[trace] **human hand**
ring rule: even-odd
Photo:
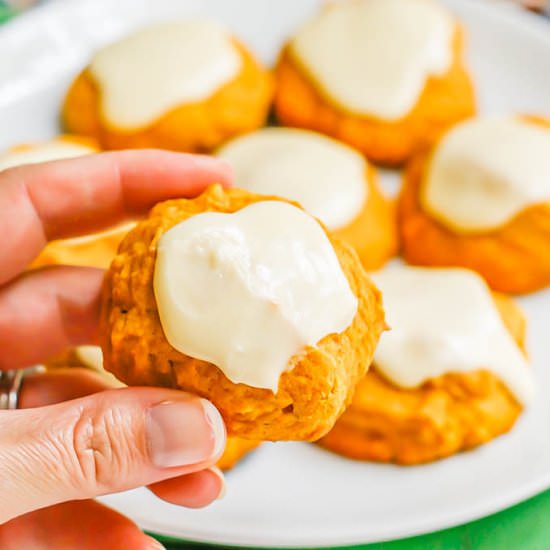
[[[211,403],[180,391],[156,388],[131,388],[108,390],[108,384],[99,374],[83,369],[66,369],[26,377],[20,396],[20,411],[0,411],[0,549],[85,548],[159,548],[128,519],[88,498],[145,485],[163,500],[186,506],[201,507],[218,497],[223,490],[223,479],[213,467],[225,446],[225,429],[220,415]],[[0,251],[0,371],[33,365],[71,346],[96,343],[102,270],[92,268],[57,266],[24,272],[48,241],[98,230],[146,212],[154,203],[171,198],[197,195],[211,182],[230,183],[229,167],[212,158],[146,150],[109,153],[0,171],[0,233],[4,238]]]

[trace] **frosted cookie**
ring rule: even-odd
[[[120,241],[133,224],[126,223],[111,229],[82,237],[64,239],[50,242],[33,263],[31,267],[36,267],[55,264],[78,265],[104,268],[109,265]],[[98,146],[93,140],[71,135],[62,135],[49,141],[17,145],[0,154],[0,171],[5,169],[27,164],[32,164],[77,157],[92,154],[98,152]]]
[[[103,363],[101,349],[99,346],[79,346],[84,351],[83,355],[75,353],[78,348],[70,348],[47,359],[43,364],[48,368],[63,368],[86,367],[95,370],[101,370],[103,367]]]
[[[80,368],[87,368],[99,372],[109,383],[112,388],[120,387],[126,386],[113,375],[105,370],[103,366],[102,352],[100,346],[90,345],[82,345],[68,349],[45,361],[44,366],[49,369]]]
[[[94,140],[84,137],[69,135],[61,135],[48,141],[29,143],[24,143],[13,146],[5,151],[0,153],[0,172],[6,169],[29,164],[33,164],[69,158],[73,158],[98,152],[98,148],[97,144]]]
[[[472,84],[462,61],[463,38],[460,26],[444,7],[433,0],[350,0],[345,2],[330,3],[300,28],[281,53],[276,71],[277,85],[275,105],[277,115],[282,124],[317,130],[349,143],[375,162],[393,165],[402,163],[414,153],[430,144],[448,127],[475,113],[475,100]]]
[[[162,23],[142,29],[96,52],[89,64],[73,83],[65,100],[62,113],[65,125],[70,131],[95,137],[105,149],[156,147],[180,151],[203,152],[209,151],[227,139],[263,125],[270,105],[273,86],[271,76],[242,44],[226,30],[214,22],[197,20]]]
[[[493,289],[504,292],[521,293],[538,289],[550,284],[550,124],[539,119],[505,116],[473,119],[451,129],[428,155],[418,155],[408,167],[399,203],[399,222],[404,254],[407,261],[414,264],[468,267],[483,275]]]
[[[241,190],[213,186],[198,198],[161,202],[124,240],[105,278],[100,328],[105,367],[129,385],[156,385],[179,388],[212,400],[224,417],[229,435],[258,440],[314,440],[327,433],[350,400],[354,387],[369,366],[378,338],[385,325],[379,292],[371,283],[353,250],[346,244],[332,240],[319,223],[300,208],[280,199],[260,196]]]
[[[375,169],[360,153],[346,145],[314,132],[287,128],[266,128],[235,139],[221,149],[217,154],[232,165],[237,186],[258,194],[275,195],[297,202],[318,219],[337,237],[343,239],[353,246],[367,269],[378,268],[397,251],[397,233],[394,204],[383,195],[378,186]]]
[[[65,351],[51,358],[46,362],[46,366],[54,368],[65,367],[86,367],[95,370],[103,371],[103,361],[101,348],[99,346],[87,345],[83,345]]]
[[[73,265],[103,268],[107,268],[115,254],[119,244],[128,231],[134,226],[135,222],[127,222],[110,229],[85,236],[69,238],[50,242],[32,264],[31,267],[57,264],[62,265]]]
[[[492,293],[480,276],[469,270],[444,268],[438,269],[397,266],[372,274],[373,279],[382,291],[389,331],[383,334],[375,354],[373,366],[358,386],[351,405],[320,444],[334,451],[356,459],[413,464],[434,460],[484,443],[509,430],[533,396],[533,380],[524,352],[525,319],[510,298]]]

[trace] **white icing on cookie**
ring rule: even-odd
[[[172,227],[159,239],[154,279],[154,287],[160,319],[167,340],[174,348],[187,355],[214,363],[232,382],[277,391],[280,375],[289,369],[289,360],[308,346],[314,346],[328,334],[342,332],[351,324],[359,305],[343,272],[333,247],[320,224],[302,210],[283,202],[266,201],[253,204],[231,214],[209,212],[196,215]]]
[[[133,129],[146,127],[169,111],[183,104],[199,102],[209,98],[239,73],[242,60],[228,33],[216,23],[208,21],[184,21],[159,24],[144,29],[98,51],[91,61],[89,70],[100,91],[101,110],[105,119],[114,126],[126,129]]]
[[[497,228],[507,223],[517,214],[531,205],[550,202],[550,128],[513,117],[472,119],[455,127],[447,133],[436,148],[429,164],[426,176],[421,189],[421,199],[424,209],[444,224],[459,232],[482,232]]]
[[[454,22],[445,9],[433,0],[350,0],[330,4],[300,30],[290,44],[291,52],[314,80],[323,93],[344,109],[354,113],[389,120],[396,120],[404,117],[415,107],[429,77],[442,75],[449,69],[452,59],[452,42]]]
[[[237,186],[258,194],[279,196],[299,203],[311,214],[318,218],[332,231],[349,225],[360,213],[368,197],[367,162],[363,156],[353,149],[337,141],[313,132],[287,128],[267,128],[235,139],[219,151],[218,155],[233,166]]]

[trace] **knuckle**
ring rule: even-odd
[[[99,412],[91,412],[83,407],[77,414],[69,432],[70,447],[76,473],[73,477],[79,491],[83,490],[88,494],[99,494],[124,488],[126,479],[143,461],[143,452],[138,444],[139,438],[133,435],[133,429],[131,420],[124,410],[115,406],[109,406]]]

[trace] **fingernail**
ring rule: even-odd
[[[149,409],[146,423],[149,451],[152,461],[157,467],[164,468],[189,465],[215,459],[221,452],[225,443],[225,429],[222,418],[217,410],[209,401],[202,399],[187,399],[187,400],[163,402]]]
[[[201,398],[200,401],[207,419],[210,424],[215,440],[215,447],[213,453],[213,457],[217,459],[222,455],[226,445],[226,431],[225,424],[217,408],[209,401]]]
[[[224,498],[226,494],[226,484],[225,477],[222,471],[216,466],[213,466],[208,469],[219,478],[221,484],[220,486],[220,490],[218,495],[215,500],[220,500]]]
[[[151,550],[166,550],[165,546],[155,539],[151,537],[146,537],[149,539],[148,544],[148,549]]]

